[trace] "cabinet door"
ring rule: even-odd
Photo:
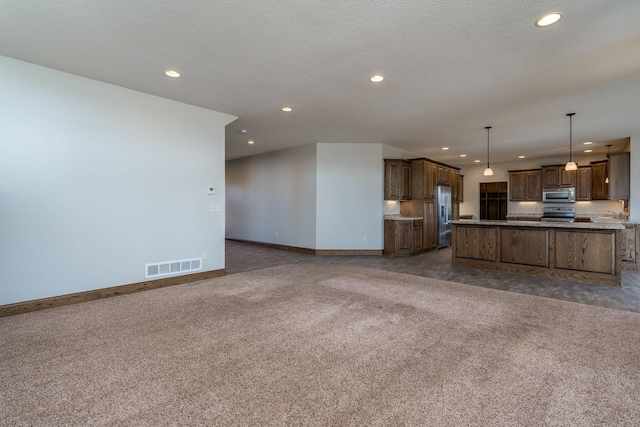
[[[413,252],[420,252],[423,248],[423,220],[413,221]]]
[[[459,204],[459,171],[453,170],[452,169],[450,174],[451,180],[450,178],[451,186],[451,198],[452,202],[456,203],[457,201]]]
[[[464,176],[460,174],[458,174],[458,198],[460,203],[464,203]],[[505,191],[506,193],[506,189],[505,187]]]
[[[559,168],[559,187],[576,187],[577,181],[577,171],[568,171],[564,169],[564,166]]]
[[[606,183],[607,173],[607,165],[608,161],[602,161],[600,162],[595,162],[591,163],[592,169],[592,181],[591,196],[592,200],[609,200],[608,187],[608,183]]]
[[[422,160],[414,160],[411,164],[411,169],[412,173],[411,184],[412,191],[411,194],[413,199],[423,199],[425,192],[425,175],[424,171],[426,162]]]
[[[403,221],[395,221],[395,252],[401,254],[412,253],[413,239],[413,222],[405,220]]]
[[[412,194],[414,199],[421,199],[430,200],[435,198],[435,186],[437,183],[437,166],[429,162],[422,160],[412,162],[417,165],[413,170],[412,179],[412,187],[413,189]]]
[[[435,249],[437,245],[437,206],[435,202],[428,202],[424,203],[423,226],[423,249]]]
[[[450,185],[450,169],[446,167],[442,166],[438,166],[438,184],[441,184]]]
[[[558,166],[546,166],[542,168],[542,185],[545,187],[558,187],[560,179],[559,174],[559,170]]]
[[[385,179],[384,196],[385,200],[411,200],[411,163],[407,161],[395,159],[385,159]]]
[[[630,154],[627,152],[623,153],[617,153],[610,156],[608,164],[609,186],[608,185],[609,193],[609,199],[614,200],[628,200],[630,196]]]
[[[402,162],[399,160],[389,160],[385,159],[385,188],[384,195],[385,200],[400,200],[400,181],[402,178]]]
[[[525,189],[526,193],[525,200],[530,201],[542,201],[541,173],[540,169],[538,171],[527,171],[525,174]]]
[[[577,171],[576,198],[576,200],[581,201],[587,201],[591,200],[591,166],[580,166]]]
[[[509,172],[509,200],[514,201],[522,201],[527,200],[525,190],[525,172]]]
[[[411,200],[411,175],[412,175],[410,162],[402,162],[402,176],[401,189],[400,200]]]
[[[428,175],[429,173],[428,181],[425,178],[425,183],[429,182],[428,183],[428,187],[425,185],[426,194],[430,197],[424,197],[434,201],[437,197],[438,170],[439,170],[437,165],[432,163],[427,163],[426,169],[428,169]]]

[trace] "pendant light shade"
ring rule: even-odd
[[[569,116],[570,120],[570,158],[569,162],[567,162],[565,166],[565,170],[570,171],[577,170],[577,165],[576,163],[572,161],[572,116],[576,114],[574,113],[568,113],[567,116]]]
[[[489,130],[493,127],[489,126],[488,126],[484,128],[487,129],[487,166],[485,170],[484,171],[484,176],[491,176],[493,175],[493,171],[490,167],[489,160]]]

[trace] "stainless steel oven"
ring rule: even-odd
[[[575,211],[573,207],[546,207],[543,214],[541,218],[543,222],[573,222],[575,218]]]
[[[543,188],[542,200],[547,203],[551,202],[556,203],[575,203],[575,188]]]

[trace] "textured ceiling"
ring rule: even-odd
[[[594,141],[593,150],[605,154],[608,141],[615,142],[613,152],[622,149],[628,136],[640,134],[640,0],[509,0],[327,0],[197,1],[137,0],[84,1],[0,0],[0,54],[113,84],[238,116],[227,128],[227,159],[319,142],[376,142],[390,145],[458,166],[486,159],[486,126],[491,124],[491,162],[512,161],[520,154],[530,158],[568,155],[569,112],[576,112],[573,123],[575,155],[585,140]],[[563,12],[565,18],[549,28],[536,28],[535,19],[551,11]],[[163,75],[166,69],[178,70],[183,76],[174,80]],[[386,79],[377,85],[368,81],[372,74],[382,74]],[[279,109],[287,104],[295,110],[285,114]]]

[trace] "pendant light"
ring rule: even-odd
[[[606,156],[608,160],[610,157],[610,150],[611,144],[607,144],[608,150],[608,152]],[[609,184],[608,169],[607,167],[607,175],[605,181],[605,183]]]
[[[565,168],[566,171],[570,171],[577,170],[577,167],[576,163],[572,161],[572,116],[576,114],[574,113],[568,113],[567,116],[569,116],[570,120],[570,158],[569,162],[566,163]]]
[[[492,176],[493,172],[489,164],[489,130],[493,127],[489,126],[488,126],[484,128],[487,129],[487,167],[484,171],[484,176]]]

